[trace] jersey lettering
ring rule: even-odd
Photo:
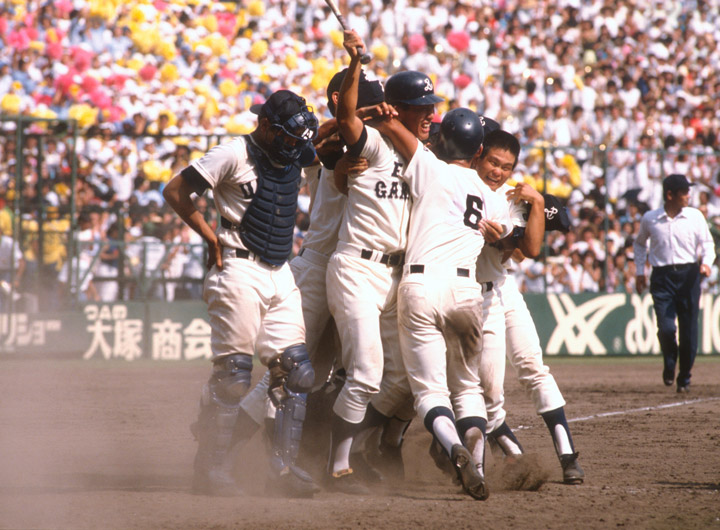
[[[399,177],[400,175],[400,170],[402,169],[403,165],[402,163],[398,162],[394,162],[394,168],[392,174],[393,177]]]
[[[466,208],[463,219],[465,225],[476,230],[478,227],[478,223],[483,219],[482,210],[484,204],[482,198],[472,195],[467,195],[466,200]]]
[[[390,185],[389,191],[386,183],[382,181],[377,181],[375,187],[375,196],[378,198],[396,199],[407,200],[410,194],[409,187],[406,183],[394,181]]]
[[[253,188],[252,183],[243,183],[239,185],[244,198],[249,199],[251,199],[254,195],[255,191]]]
[[[392,182],[388,196],[388,198],[398,198],[398,190],[399,186],[397,181],[393,182]]]

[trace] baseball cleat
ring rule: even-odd
[[[483,476],[480,473],[476,466],[468,449],[459,443],[452,446],[451,455],[451,460],[456,470],[457,475],[461,482],[465,491],[472,497],[479,500],[486,500],[489,496],[489,492]]]
[[[375,463],[382,474],[391,481],[403,481],[405,477],[405,473],[404,462],[402,454],[402,446],[398,447],[391,446],[381,441],[378,448],[378,453],[375,459]]]
[[[448,459],[448,457],[440,443],[434,437],[428,450],[429,454],[433,460],[437,468],[452,478],[453,482],[458,485],[462,484],[452,464]]]
[[[685,385],[678,385],[677,388],[677,393],[689,393],[690,391],[690,387],[689,383]]]
[[[358,478],[359,479],[369,484],[378,484],[384,482],[385,478],[379,470],[371,465],[362,453],[350,453],[350,461],[351,467]]]
[[[196,495],[202,495],[214,497],[231,497],[243,495],[243,493],[229,474],[225,472],[211,471],[206,474],[200,473],[196,473],[193,479],[192,489],[192,493]]]
[[[560,461],[563,472],[563,482],[566,484],[583,484],[585,474],[578,462],[578,457],[579,453],[576,453],[560,455]]]
[[[674,381],[674,374],[665,370],[663,370],[663,382],[665,386],[672,386]]]
[[[368,487],[364,485],[351,468],[339,472],[335,472],[327,476],[326,484],[329,490],[332,491],[353,495],[368,495],[371,493]]]
[[[296,466],[292,465],[284,469],[280,474],[269,481],[267,485],[269,490],[275,492],[284,497],[297,498],[310,498],[321,489],[313,482],[309,474]]]

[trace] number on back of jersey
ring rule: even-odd
[[[483,218],[482,210],[484,205],[483,198],[472,195],[466,195],[466,207],[463,219],[465,225],[476,230],[479,223]]]

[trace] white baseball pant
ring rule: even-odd
[[[485,405],[479,378],[479,351],[468,359],[456,350],[448,350],[445,336],[444,321],[449,312],[460,307],[476,304],[482,297],[480,286],[474,279],[474,274],[470,277],[460,277],[448,272],[447,267],[436,268],[426,265],[423,273],[404,274],[398,292],[398,304],[400,339],[402,356],[415,402],[415,410],[422,419],[434,407],[446,407],[454,411],[456,419],[468,417],[486,417]]]
[[[407,381],[400,356],[397,322],[397,288],[400,274],[399,267],[389,267],[384,264],[341,252],[335,252],[328,263],[327,280],[328,304],[336,323],[342,344],[342,362],[347,374],[346,381],[334,405],[333,411],[343,419],[351,423],[360,423],[364,418],[368,403],[379,392],[382,383],[389,404],[402,400],[393,395],[405,396],[408,391]],[[374,403],[380,412],[385,414],[383,403]]]

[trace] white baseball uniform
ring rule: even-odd
[[[522,386],[531,396],[539,414],[563,407],[565,402],[556,383],[547,366],[543,364],[541,346],[533,321],[513,273],[513,262],[509,260],[503,262],[501,251],[491,246],[486,246],[477,260],[477,280],[482,285],[486,304],[490,309],[483,327],[483,353],[481,361],[480,375],[485,396],[488,416],[487,433],[491,432],[504,422],[506,414],[504,408],[504,383],[506,356],[515,371]],[[523,228],[526,224],[527,205],[523,203],[517,204],[507,199],[505,193],[513,187],[505,184],[494,193],[501,199],[508,202],[513,225]]]
[[[305,343],[305,329],[302,314],[300,293],[296,286],[289,265],[273,266],[262,261],[254,253],[248,253],[246,258],[238,257],[238,251],[247,251],[241,240],[237,227],[250,203],[257,184],[257,177],[253,163],[248,158],[245,137],[240,137],[214,148],[191,164],[210,185],[218,213],[229,222],[217,227],[217,237],[223,248],[223,268],[213,267],[205,276],[203,298],[207,304],[211,331],[211,348],[214,357],[238,353],[251,355],[256,352],[263,365],[290,346]]]
[[[478,372],[479,354],[468,359],[457,353],[448,355],[446,340],[446,319],[453,310],[475,306],[482,298],[481,287],[475,280],[475,262],[486,241],[476,225],[482,218],[497,221],[505,227],[504,236],[510,232],[511,224],[505,201],[501,201],[479,177],[474,170],[442,162],[418,142],[418,148],[405,172],[413,202],[413,211],[409,226],[408,247],[398,297],[399,322],[402,357],[415,400],[416,411],[422,419],[434,407],[453,409],[457,420],[466,417],[485,417],[485,407]]]
[[[349,423],[361,423],[372,396],[379,392],[381,385],[388,390],[383,393],[393,405],[398,401],[393,395],[409,392],[399,353],[397,317],[397,287],[400,277],[402,256],[404,251],[411,203],[407,186],[400,178],[403,164],[391,143],[372,127],[366,127],[367,138],[359,156],[368,159],[369,169],[348,180],[348,197],[339,234],[337,249],[329,261],[327,273],[328,304],[337,326],[342,344],[342,362],[347,374],[346,382],[335,403],[334,412]],[[385,403],[373,401],[375,408],[383,414],[392,415]]]
[[[335,355],[336,351],[318,351],[318,343],[330,319],[326,288],[326,272],[328,260],[337,245],[338,232],[346,203],[345,195],[337,191],[333,183],[333,171],[319,165],[305,169],[305,175],[311,199],[310,222],[300,252],[290,262],[290,267],[301,296],[302,311],[306,329],[306,346],[317,374],[317,367],[332,361],[326,357]],[[266,373],[262,380],[245,396],[241,405],[257,424],[261,424],[264,418],[274,416],[273,405],[267,398],[270,375]]]

